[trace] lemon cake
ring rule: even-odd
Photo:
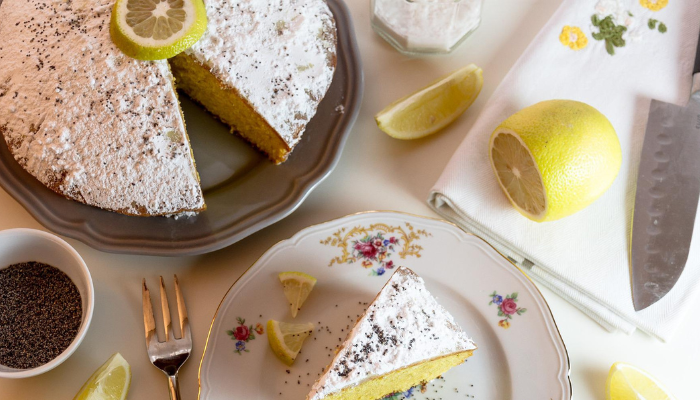
[[[456,323],[454,319],[427,290],[423,280],[410,269],[402,267],[397,270],[357,322],[323,375],[315,382],[306,400],[376,400],[392,393],[404,391],[418,384],[430,381],[463,362],[471,356],[476,347],[474,343]]]
[[[199,211],[205,207],[196,169],[167,61],[137,61],[122,54],[110,39],[109,24],[113,0],[80,0],[58,1],[30,0],[5,0],[0,6],[0,131],[14,157],[23,168],[52,190],[73,200],[129,215],[168,215]]]
[[[170,61],[177,80],[177,86],[228,125],[237,133],[266,154],[275,163],[283,163],[300,139],[310,119],[315,115],[317,108],[330,86],[336,63],[336,31],[334,19],[325,0],[206,0],[208,24],[207,30],[198,42]]]

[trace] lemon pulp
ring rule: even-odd
[[[110,29],[113,42],[127,55],[134,58],[144,60],[153,60],[170,58],[178,54],[198,41],[206,29],[207,24],[206,11],[202,0],[117,0],[113,8]]]
[[[312,323],[302,324],[297,324],[281,322],[273,320],[269,320],[267,324],[268,336],[268,340],[271,348],[276,356],[287,365],[292,365],[301,349],[304,340],[312,333],[314,326]]]
[[[375,119],[380,129],[392,137],[399,139],[414,139],[423,137],[437,132],[444,128],[465,112],[478,96],[483,85],[482,70],[474,64],[470,64],[432,83],[426,87],[391,104],[377,114]]]
[[[73,400],[124,400],[128,393],[131,377],[131,373],[130,364],[118,353],[114,353],[103,365],[99,367],[85,383]]]
[[[634,366],[625,363],[617,362],[612,366],[607,379],[606,388],[606,400],[673,400],[674,398],[661,384],[650,375],[644,371]]]
[[[312,276],[301,272],[290,271],[279,273],[279,279],[283,286],[284,293],[289,302],[292,315],[294,319],[318,280]]]

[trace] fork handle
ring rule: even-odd
[[[169,390],[170,400],[181,400],[178,378],[178,374],[177,373],[173,375],[168,375],[168,384]]]

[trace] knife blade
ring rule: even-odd
[[[631,277],[633,304],[636,311],[642,310],[658,301],[670,291],[678,280],[685,267],[689,252],[700,193],[700,104],[698,100],[700,93],[696,92],[685,107],[652,99],[639,166],[632,228],[631,253]],[[695,84],[700,82],[700,41],[694,71]]]

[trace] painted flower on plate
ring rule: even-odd
[[[227,335],[229,335],[231,339],[236,341],[235,348],[235,352],[240,355],[244,352],[250,352],[246,347],[246,343],[255,339],[255,333],[261,334],[265,332],[262,324],[258,323],[254,326],[253,325],[247,326],[244,319],[238,316],[237,320],[238,326],[231,330],[226,331]]]
[[[248,340],[248,339],[250,335],[250,331],[248,327],[243,325],[236,327],[234,331],[234,337],[239,340],[244,341]]]
[[[368,258],[374,258],[377,254],[378,250],[372,243],[360,241],[355,244],[355,250],[362,254],[363,257]]]
[[[503,313],[507,315],[512,315],[516,313],[518,306],[517,308],[517,303],[511,298],[505,298],[500,305],[500,308]]]
[[[257,323],[254,330],[258,334],[263,334],[264,332],[264,328],[262,324],[261,323]]]
[[[505,298],[495,291],[489,295],[491,299],[488,305],[496,305],[498,308],[498,316],[504,318],[498,322],[499,326],[507,330],[511,325],[509,320],[513,319],[513,315],[521,315],[527,311],[527,309],[518,306],[518,293],[516,292],[506,295]]]

